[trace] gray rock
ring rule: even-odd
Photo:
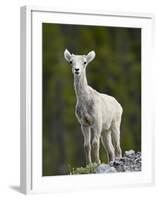
[[[99,173],[97,174],[102,173],[112,173],[117,172],[115,168],[110,166],[111,165],[105,164],[100,164],[96,169],[96,173]]]
[[[132,156],[136,153],[135,152],[134,150],[128,150],[130,151],[125,151],[125,154],[123,155],[128,156]]]
[[[114,166],[118,166],[121,165],[121,161],[117,160],[116,159],[113,163]]]
[[[121,158],[117,158],[113,161],[112,161],[108,164],[103,164],[99,165],[96,169],[96,173],[104,173],[121,172],[126,172],[141,171],[142,164],[141,153],[142,152],[137,152],[136,154],[134,150],[128,150],[130,151],[125,151],[124,156]]]

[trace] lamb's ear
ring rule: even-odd
[[[87,63],[91,62],[95,57],[96,53],[95,55],[95,51],[90,51],[92,52],[89,52],[86,56]]]
[[[71,55],[69,51],[66,49],[65,48],[64,55],[65,59],[69,62],[70,62]]]

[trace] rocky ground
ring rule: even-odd
[[[96,167],[95,173],[104,173],[121,172],[128,172],[137,171],[141,171],[142,162],[141,161],[141,152],[134,153],[136,152],[133,150],[128,150],[130,151],[125,151],[124,156],[121,158],[116,158],[115,161],[113,161],[108,164],[100,164],[100,165]]]
[[[77,168],[72,170],[70,173],[71,174],[86,174],[95,173],[97,174],[102,173],[106,173],[123,172],[128,172],[141,171],[142,163],[141,156],[141,152],[136,152],[136,154],[134,150],[128,150],[130,151],[125,151],[124,156],[121,158],[116,158],[115,161],[111,161],[111,162],[107,164],[103,163],[99,165],[95,164],[92,164],[88,166],[84,167]]]

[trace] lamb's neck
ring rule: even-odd
[[[74,79],[74,85],[76,96],[76,97],[78,101],[83,100],[88,97],[88,85],[86,77],[86,74],[85,73],[79,76],[75,76]]]

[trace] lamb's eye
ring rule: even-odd
[[[72,61],[70,61],[70,64],[72,64]]]
[[[84,61],[84,65],[85,64],[88,62]]]

